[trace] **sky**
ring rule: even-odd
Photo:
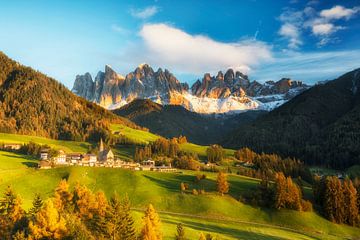
[[[181,81],[191,84],[208,71],[212,74],[232,68],[249,75],[249,79],[261,82],[288,77],[311,84],[324,80],[333,79],[346,72],[360,67],[360,0],[333,1],[329,0],[233,0],[197,0],[169,1],[165,0],[147,1],[129,1],[55,0],[51,1],[39,0],[1,0],[0,9],[0,50],[13,59],[53,77],[71,89],[76,75],[90,72],[93,76],[107,64],[124,76],[142,63],[149,63],[155,70],[159,67],[169,69]]]

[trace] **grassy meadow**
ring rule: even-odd
[[[38,161],[30,157],[12,153],[0,151],[0,189],[1,193],[8,186],[12,186],[17,193],[22,197],[24,206],[27,210],[31,206],[32,198],[36,192],[41,193],[44,198],[51,196],[55,187],[62,178],[66,178],[72,187],[77,183],[84,184],[94,191],[104,191],[107,197],[116,192],[121,195],[128,194],[134,208],[134,216],[140,224],[143,209],[151,202],[160,213],[165,239],[173,239],[177,222],[181,222],[185,225],[189,239],[197,239],[200,230],[205,233],[210,232],[224,239],[332,239],[353,238],[360,235],[359,229],[346,226],[333,224],[315,213],[309,213],[286,210],[277,211],[273,210],[256,208],[236,200],[243,194],[253,191],[257,186],[259,180],[247,177],[232,175],[228,177],[231,187],[230,194],[222,197],[216,193],[215,173],[205,173],[208,177],[199,183],[194,182],[197,172],[187,171],[180,173],[163,173],[104,168],[76,167],[64,167],[46,170],[40,170],[32,168]],[[181,181],[189,184],[189,192],[181,195],[179,188]],[[192,188],[206,190],[205,194],[196,196],[189,193]]]

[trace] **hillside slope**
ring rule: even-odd
[[[228,136],[227,140],[223,142],[226,146],[237,148],[243,146],[249,146],[257,151],[275,152],[286,155],[290,155],[299,157],[305,160],[309,163],[321,164],[339,168],[343,168],[360,163],[360,128],[359,124],[360,108],[360,92],[356,89],[360,89],[360,69],[357,69],[323,85],[317,85],[297,96],[282,106],[263,116],[252,123],[241,127]]]
[[[73,94],[64,86],[53,79],[37,71],[13,61],[4,54],[0,52],[0,132],[4,132],[25,134],[48,137],[57,139],[78,140],[95,140],[102,136],[106,135],[109,122],[118,122],[129,126],[136,127],[136,125],[126,119],[117,116],[108,111]]]
[[[137,99],[117,110],[114,110],[114,113],[127,118],[139,125],[147,128],[152,132],[168,138],[175,137],[182,135],[187,137],[190,142],[205,145],[219,142],[223,137],[233,129],[252,121],[265,112],[266,111],[252,111],[230,116],[225,116],[203,115],[189,111],[181,106],[173,105],[167,105],[163,106],[159,104],[155,103],[150,100],[145,100]]]
[[[231,185],[230,194],[222,197],[216,193],[216,173],[206,173],[207,178],[200,183],[194,182],[195,175],[200,172],[186,171],[182,174],[170,173],[162,173],[147,171],[131,171],[123,169],[110,168],[68,167],[45,170],[38,170],[27,166],[36,165],[37,161],[27,156],[0,151],[0,192],[4,191],[9,185],[21,196],[26,209],[30,208],[35,193],[41,193],[43,198],[51,197],[54,189],[61,179],[66,178],[72,187],[77,183],[84,184],[93,191],[103,191],[109,198],[115,191],[123,196],[127,193],[132,203],[132,208],[143,210],[151,202],[159,212],[179,217],[176,220],[161,216],[164,228],[164,239],[173,239],[176,224],[180,222],[184,224],[187,234],[194,231],[194,235],[188,235],[188,239],[197,239],[200,231],[217,233],[223,239],[233,240],[238,239],[348,239],[355,239],[359,234],[359,229],[353,227],[331,223],[314,212],[299,212],[287,210],[276,210],[256,208],[236,200],[241,195],[254,191],[260,182],[256,179],[233,175],[229,175],[229,181]],[[206,194],[196,195],[191,194],[190,190],[184,194],[180,193],[179,186],[181,182],[189,183],[190,189],[206,189]],[[139,230],[142,223],[140,218],[137,226]],[[171,223],[170,230],[165,229]],[[287,227],[281,230],[278,226]],[[139,218],[144,215],[141,211]],[[211,223],[211,219],[216,223]]]

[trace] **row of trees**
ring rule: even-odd
[[[359,192],[360,188],[360,184],[355,186],[351,180],[347,179],[343,181],[334,176],[330,177],[322,178],[317,177],[313,188],[315,200],[322,208],[323,213],[325,217],[331,221],[338,223],[345,223],[354,226],[359,223],[360,196]]]
[[[312,206],[311,202],[307,201],[302,198],[302,190],[297,184],[292,181],[291,177],[287,177],[281,172],[275,174],[275,181],[272,183],[265,179],[262,180],[257,190],[253,195],[253,203],[261,206],[270,207],[277,209],[290,209],[300,211],[312,211]]]
[[[310,183],[312,182],[312,176],[310,171],[308,167],[304,165],[304,163],[299,160],[290,158],[283,158],[276,154],[266,154],[264,153],[258,154],[254,152],[248,148],[243,148],[238,150],[234,154],[235,158],[239,160],[239,161],[252,163],[254,169],[261,173],[260,176],[264,176],[270,179],[274,179],[277,172],[283,172],[286,176],[290,176],[294,178],[300,177],[304,180]]]

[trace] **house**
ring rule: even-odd
[[[71,154],[67,154],[66,159],[67,157],[67,163],[68,161],[70,165],[76,165],[81,164],[82,156],[83,158],[82,154],[78,153],[69,153]]]
[[[5,149],[14,150],[18,150],[20,149],[22,145],[17,143],[5,143],[4,145],[3,143],[3,148]]]
[[[55,164],[64,165],[68,164],[66,157],[66,155],[64,151],[62,150],[60,150],[57,156],[53,158]]]
[[[82,159],[81,161],[83,166],[90,166],[92,167],[96,165],[97,161],[97,156],[94,154],[85,154]]]
[[[48,169],[52,168],[52,165],[50,161],[46,160],[41,160],[38,165],[38,168],[43,169]]]
[[[49,149],[42,149],[40,152],[40,160],[48,160],[49,154]]]
[[[140,170],[140,164],[138,163],[133,162],[129,162],[121,161],[121,163],[118,163],[119,167],[121,168],[133,170]]]
[[[167,166],[163,165],[161,166],[156,166],[153,170],[153,171],[164,172],[176,172],[179,170],[175,168],[174,167],[173,169],[171,165]]]
[[[154,169],[155,167],[155,161],[154,161],[150,159],[143,161],[140,167],[141,170],[144,171],[150,171]]]

